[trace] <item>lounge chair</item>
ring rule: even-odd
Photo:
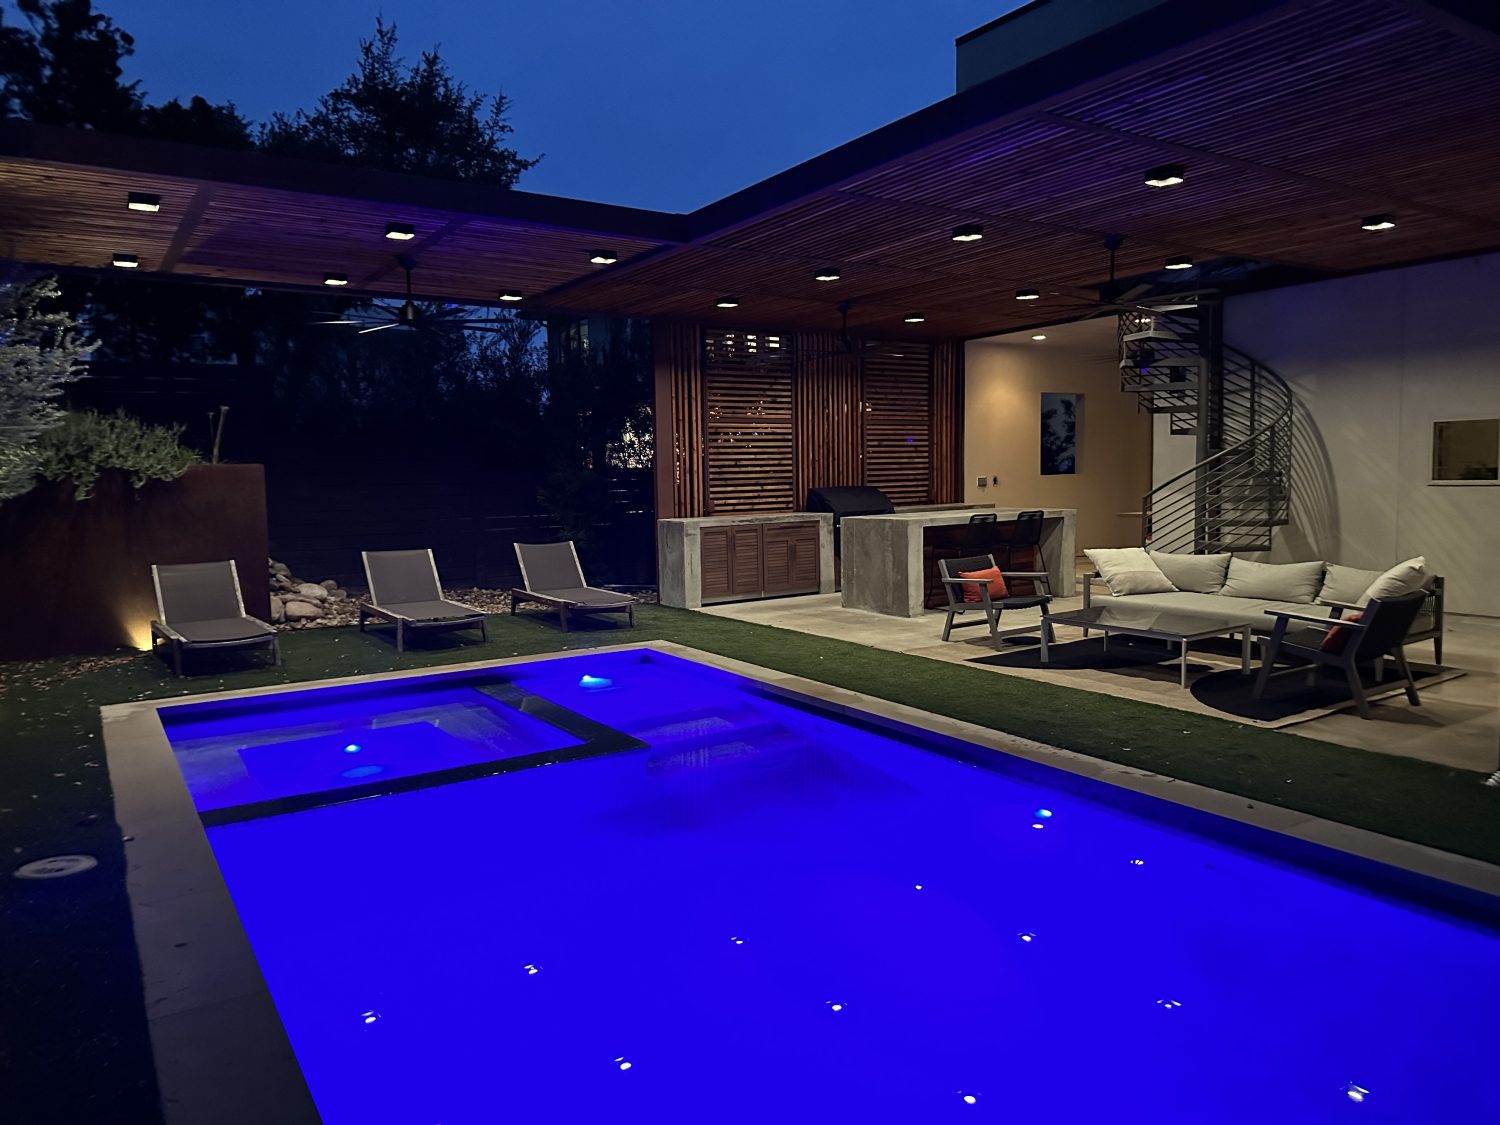
[[[524,587],[511,589],[511,614],[515,614],[519,603],[527,600],[558,610],[563,631],[568,631],[570,614],[625,612],[630,626],[634,626],[633,611],[636,599],[618,592],[590,586],[585,581],[573,541],[543,544],[514,543]]]
[[[488,640],[485,614],[477,608],[448,600],[444,597],[431,549],[361,552],[371,601],[360,605],[359,628],[364,631],[367,618],[375,617],[395,625],[398,652],[403,652],[407,635],[410,631],[478,628],[482,640]]]
[[[1344,674],[1360,718],[1371,719],[1371,711],[1359,666],[1374,664],[1379,678],[1385,659],[1393,660],[1402,677],[1406,696],[1412,707],[1421,705],[1403,649],[1412,625],[1428,597],[1424,590],[1398,597],[1371,600],[1361,609],[1358,620],[1270,609],[1263,611],[1276,619],[1274,627],[1262,650],[1262,664],[1253,689],[1253,698],[1260,701],[1271,678],[1305,670],[1309,684],[1315,682],[1320,667],[1335,668]],[[1272,670],[1278,660],[1294,661],[1293,668],[1278,673]],[[1329,633],[1343,629],[1342,644],[1326,640]]]
[[[973,573],[997,567],[992,554],[964,558],[938,560],[939,572],[948,597],[947,612],[942,638],[946,643],[954,629],[988,624],[992,643],[998,648],[999,637],[1034,632],[1039,633],[1041,658],[1046,663],[1049,644],[1055,640],[1049,615],[1051,597],[1049,577],[1045,571],[1000,571],[1008,586],[1013,580],[1020,579],[1031,583],[1036,593],[1020,595],[1012,594],[997,598],[992,596],[987,580],[959,577],[963,573]],[[1001,632],[999,626],[1004,609],[1040,608],[1041,615],[1039,623],[1024,625]],[[982,615],[980,620],[958,621],[954,620],[970,611],[977,611]],[[966,590],[977,590],[978,601],[966,601]]]
[[[159,617],[150,624],[153,649],[159,639],[168,646],[175,675],[183,675],[183,654],[188,651],[235,648],[265,645],[271,649],[273,664],[280,661],[278,634],[269,624],[246,614],[234,560],[204,563],[155,565],[151,568]]]

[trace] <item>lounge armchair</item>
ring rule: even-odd
[[[942,639],[947,642],[953,629],[988,624],[992,643],[997,646],[1001,636],[1039,631],[1042,663],[1047,661],[1048,646],[1054,639],[1049,613],[1051,597],[1049,577],[1045,571],[1001,571],[1008,585],[1012,580],[1021,579],[1033,583],[1034,593],[993,598],[987,580],[959,577],[963,573],[972,573],[997,567],[992,554],[953,559],[940,559],[938,563],[941,579],[948,596],[947,614]],[[1005,609],[1039,608],[1041,612],[1040,625],[1026,625],[1000,632],[998,627]],[[958,621],[954,619],[973,610],[982,615],[980,620]],[[965,590],[977,590],[979,601],[966,601]]]
[[[159,639],[169,648],[174,674],[183,675],[183,654],[188,651],[269,646],[274,664],[280,661],[278,636],[273,626],[246,614],[234,560],[207,563],[152,565],[152,574],[159,617],[150,623],[153,649]]]
[[[1426,600],[1426,592],[1420,591],[1400,597],[1367,602],[1358,621],[1274,609],[1264,611],[1276,619],[1271,635],[1264,645],[1261,668],[1252,693],[1256,701],[1262,698],[1271,676],[1305,671],[1311,683],[1322,666],[1342,670],[1361,718],[1371,718],[1371,711],[1358,666],[1372,664],[1379,670],[1386,658],[1393,660],[1405,681],[1405,692],[1411,706],[1421,705],[1403,650],[1409,631]],[[1344,643],[1325,648],[1327,635],[1335,629],[1345,630]],[[1299,663],[1291,669],[1273,673],[1275,661],[1288,658]]]
[[[364,551],[362,557],[370,593],[370,602],[360,604],[359,627],[364,632],[367,618],[374,617],[395,625],[398,652],[403,652],[408,633],[413,631],[478,628],[482,640],[487,640],[487,627],[484,613],[476,608],[448,600],[444,597],[431,549],[388,551]]]
[[[543,544],[514,544],[524,588],[514,588],[510,591],[512,616],[522,601],[536,602],[558,611],[563,631],[568,631],[571,614],[625,612],[630,626],[634,626],[633,611],[637,599],[618,592],[590,586],[585,581],[573,541]]]

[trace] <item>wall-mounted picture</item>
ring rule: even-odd
[[[1042,393],[1041,398],[1041,455],[1040,472],[1044,475],[1072,474],[1076,472],[1078,428],[1083,395],[1067,393]]]
[[[1500,418],[1437,421],[1433,423],[1432,483],[1475,483],[1500,481]]]

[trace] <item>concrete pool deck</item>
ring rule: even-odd
[[[1500,867],[1121,765],[668,642],[654,641],[198,695],[132,702],[101,708],[106,758],[127,860],[126,882],[142,968],[150,1033],[166,1122],[309,1122],[319,1120],[158,716],[163,707],[275,695],[341,685],[461,677],[480,671],[605,651],[659,653],[708,665],[883,727],[903,728],[996,751],[1011,758],[1016,768],[1041,766],[1084,783],[1096,782],[1274,835],[1269,838],[1331,851],[1360,879],[1391,881],[1415,893],[1433,879],[1442,895],[1500,919]]]

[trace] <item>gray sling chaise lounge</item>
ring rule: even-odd
[[[486,620],[482,610],[445,599],[431,549],[416,550],[370,551],[361,552],[370,593],[370,602],[359,607],[359,627],[363,632],[368,617],[375,617],[395,625],[398,652],[403,652],[408,633],[414,630],[437,630],[463,628],[478,628],[482,639],[487,640]]]
[[[633,612],[636,599],[618,592],[590,586],[585,581],[573,542],[567,541],[559,543],[539,544],[514,543],[524,589],[511,589],[511,611],[513,616],[520,602],[533,601],[559,611],[563,631],[568,631],[570,614],[625,612],[630,626],[634,627]]]
[[[159,639],[168,646],[175,675],[182,676],[185,651],[212,650],[266,645],[270,648],[274,664],[280,660],[277,632],[268,624],[246,614],[234,560],[205,563],[155,565],[151,566],[159,617],[150,624],[153,648]]]

